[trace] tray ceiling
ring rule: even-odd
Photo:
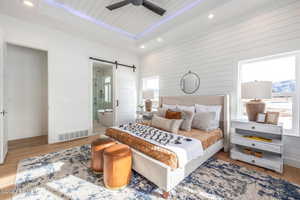
[[[150,0],[150,1],[163,8],[167,10],[164,16],[160,16],[156,14],[142,6],[135,6],[131,4],[115,10],[110,12],[105,6],[121,1],[119,0],[43,0],[47,3],[52,6],[57,7],[79,17],[84,18],[94,23],[105,27],[110,29],[114,31],[120,32],[134,39],[137,39],[145,35],[164,23],[170,20],[176,16],[191,8],[196,6],[206,0]]]
[[[260,7],[271,6],[281,0],[253,0],[249,1],[233,0],[153,0],[150,1],[167,10],[166,14],[162,17],[150,11],[142,6],[137,7],[132,5],[129,5],[114,11],[109,11],[105,7],[120,0],[30,0],[36,5],[31,8],[25,6],[21,0],[0,0],[0,15],[3,14],[22,20],[29,23],[44,26],[65,32],[74,36],[79,37],[95,42],[128,50],[145,52],[163,45],[169,42],[177,41],[178,38],[188,35],[195,31],[204,31],[209,28],[229,21],[238,19],[247,13],[252,13],[257,11]],[[215,14],[215,18],[211,21],[207,17],[211,13]],[[164,42],[158,42],[157,38],[162,38]],[[141,49],[141,45],[147,48]]]

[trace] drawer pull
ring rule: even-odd
[[[254,130],[255,128],[255,126],[252,126],[251,129]]]
[[[253,163],[255,163],[255,160],[250,161]]]
[[[253,144],[252,142],[252,146],[255,146],[254,142]]]

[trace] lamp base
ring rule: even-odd
[[[265,111],[266,104],[261,100],[252,100],[246,103],[246,109],[248,116],[248,120],[251,121],[256,121],[258,113],[264,113]]]
[[[152,101],[150,100],[146,100],[145,103],[145,108],[146,112],[151,112],[152,110]]]

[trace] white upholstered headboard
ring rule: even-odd
[[[196,104],[207,105],[220,105],[222,106],[222,110],[220,118],[221,123],[220,126],[222,128],[224,135],[224,149],[226,153],[229,149],[230,143],[230,106],[229,108],[230,102],[229,95],[210,95],[196,96],[190,95],[192,96],[164,96],[160,97],[160,100],[159,105],[162,106],[162,104],[176,105],[180,105],[193,106]]]

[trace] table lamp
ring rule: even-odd
[[[265,111],[266,105],[264,101],[263,103],[263,99],[271,99],[272,97],[272,82],[270,81],[253,81],[255,82],[250,82],[242,83],[241,94],[242,99],[253,99],[246,103],[246,109],[249,121],[256,121],[256,120],[258,113],[264,113]]]
[[[150,100],[154,99],[154,90],[147,90],[143,91],[143,99],[145,99],[145,108],[147,112],[151,112],[152,110],[152,101]]]

